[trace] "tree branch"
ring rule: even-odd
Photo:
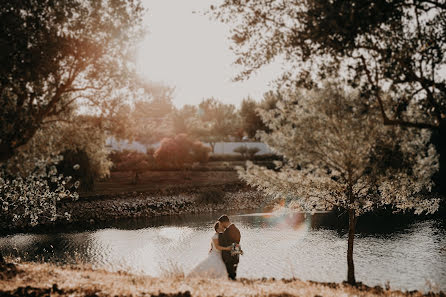
[[[379,93],[379,90],[375,90],[374,94],[378,102],[379,107],[383,120],[383,124],[391,126],[396,125],[404,127],[408,127],[426,129],[438,129],[439,127],[438,125],[427,123],[411,122],[402,120],[394,119],[389,119],[385,111],[383,101]],[[367,67],[365,57],[361,55],[360,58],[362,62],[367,78],[370,84],[374,86],[376,85],[372,78],[370,71]]]

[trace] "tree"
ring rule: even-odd
[[[139,181],[139,175],[144,172],[150,170],[153,166],[154,161],[153,156],[139,152],[134,151],[126,152],[124,156],[121,156],[121,161],[115,166],[115,170],[120,171],[131,171],[133,174],[132,184],[137,184]]]
[[[111,164],[107,157],[107,151],[105,147],[105,134],[89,117],[81,116],[74,116],[69,113],[65,113],[65,121],[53,121],[49,120],[37,130],[33,137],[24,145],[17,148],[15,154],[0,166],[0,202],[5,202],[2,214],[2,218],[10,218],[11,225],[26,225],[28,220],[29,224],[33,226],[45,220],[55,220],[60,217],[69,218],[69,214],[58,214],[58,201],[63,198],[78,199],[79,180],[76,180],[79,175],[85,176],[86,171],[92,177],[102,177],[108,175]],[[70,158],[68,151],[72,152],[76,158]],[[62,160],[59,155],[64,155],[68,160]],[[76,160],[81,162],[75,164]],[[84,167],[88,163],[88,168]],[[82,183],[83,188],[86,183]],[[0,263],[2,258],[0,253]]]
[[[348,266],[347,282],[355,285],[353,254],[354,235],[357,217],[364,213],[381,207],[390,206],[397,210],[414,209],[417,215],[423,212],[432,213],[438,209],[439,199],[431,198],[430,193],[432,185],[431,177],[438,168],[438,157],[432,145],[428,145],[430,134],[425,131],[396,127],[385,127],[380,121],[380,115],[373,103],[358,99],[358,92],[347,92],[334,85],[329,85],[320,90],[291,92],[278,102],[276,109],[261,112],[262,118],[271,130],[270,134],[262,132],[261,139],[271,147],[275,152],[284,156],[286,163],[278,162],[276,170],[272,170],[247,162],[247,169],[239,168],[240,175],[247,183],[277,198],[292,198],[290,205],[307,211],[327,210],[335,208],[346,209],[349,218],[347,262]]]
[[[201,126],[200,120],[198,114],[198,110],[196,106],[190,105],[185,105],[180,109],[175,110],[172,114],[172,118],[173,130],[174,134],[182,134],[182,133],[191,135],[198,130],[196,129]]]
[[[172,102],[172,96],[174,89],[168,86],[152,84],[147,89],[146,93],[148,98],[135,101],[126,119],[130,122],[128,127],[130,138],[144,144],[152,144],[159,141],[165,137],[172,135],[172,129],[170,121],[170,116],[174,109]]]
[[[245,145],[240,145],[242,146],[235,147],[233,151],[240,154],[243,159],[253,159],[256,153],[257,153],[261,150],[259,148],[255,147],[249,148]]]
[[[161,146],[155,151],[154,156],[155,160],[157,163],[167,167],[180,168],[184,168],[186,164],[190,164],[194,162],[207,162],[209,156],[210,148],[204,145],[199,141],[194,140],[186,134],[179,134],[171,138],[164,138],[161,142]]]
[[[117,96],[120,90],[127,90],[133,87],[129,78],[133,71],[133,64],[130,60],[133,45],[140,35],[143,9],[139,1],[128,1],[124,0],[110,1],[101,0],[97,1],[67,0],[62,2],[47,0],[30,0],[26,1],[3,1],[0,7],[0,17],[2,21],[0,27],[0,94],[1,98],[0,111],[0,161],[5,161],[12,157],[18,148],[26,144],[47,120],[65,120],[60,115],[76,101],[82,100],[96,102]]]
[[[93,191],[94,187],[94,181],[96,177],[88,155],[84,150],[67,150],[61,153],[63,158],[56,166],[58,172],[66,176],[71,176],[71,183],[78,182],[79,184],[78,190],[86,192],[89,191]]]
[[[3,164],[9,174],[24,178],[32,173],[38,163],[47,161],[53,163],[52,159],[56,156],[61,155],[65,152],[69,151],[78,152],[84,151],[87,157],[91,173],[95,178],[101,178],[109,175],[109,170],[112,164],[108,159],[108,152],[105,146],[106,138],[106,133],[89,116],[71,116],[64,121],[57,121],[45,124],[38,129],[35,134],[28,143],[18,148],[14,156],[10,158],[7,162]]]
[[[130,141],[137,141],[143,144],[148,145],[158,142],[163,138],[173,135],[172,116],[175,110],[172,101],[172,95],[175,89],[163,84],[144,81],[135,81],[135,85],[142,87],[132,94],[127,93],[123,95],[126,98],[113,98],[109,100],[102,101],[99,105],[93,104],[89,106],[95,111],[89,117],[94,121],[106,132],[117,139],[124,139]]]
[[[248,97],[242,101],[240,109],[240,115],[242,123],[242,127],[244,131],[247,135],[251,139],[255,137],[258,130],[265,130],[266,127],[261,118],[256,111],[257,106],[258,108],[258,103],[252,99]]]
[[[247,151],[247,155],[249,159],[253,159],[256,153],[257,154],[259,151],[260,153],[260,149],[256,147],[251,147],[253,148],[248,148]]]
[[[235,148],[234,148],[233,152],[238,153],[240,154],[243,159],[245,159],[247,154],[248,149],[247,146],[243,145],[242,145],[240,146],[239,146]]]
[[[234,136],[239,134],[238,128],[240,127],[239,120],[235,111],[235,106],[231,104],[224,104],[214,98],[210,98],[200,102],[198,112],[202,123],[201,127],[197,128],[192,133],[198,136],[202,140],[209,143],[213,153],[216,142],[226,140],[230,136]]]
[[[2,217],[9,224],[3,228],[18,226],[34,226],[45,220],[54,221],[60,217],[70,218],[69,213],[60,214],[57,210],[58,201],[62,199],[72,199],[76,200],[79,196],[76,190],[79,185],[78,181],[71,183],[71,177],[65,177],[58,173],[56,166],[53,165],[60,160],[57,158],[53,158],[51,163],[47,160],[37,163],[33,171],[28,175],[24,177],[16,176],[12,176],[2,168],[0,172],[0,198]],[[1,252],[0,254],[0,263],[4,262]],[[73,169],[78,169],[78,166]]]
[[[375,99],[384,125],[396,125],[406,127],[425,128],[433,130],[437,147],[440,153],[440,180],[446,176],[446,79],[444,72],[446,61],[446,6],[444,1],[424,1],[386,0],[372,1],[315,0],[293,1],[248,1],[226,0],[217,9],[211,7],[215,17],[231,25],[234,44],[233,48],[237,56],[236,62],[244,66],[243,70],[237,78],[242,79],[249,76],[252,72],[278,59],[283,61],[291,69],[283,75],[282,82],[308,87],[312,87],[322,79],[335,76],[347,77],[351,86],[358,88],[362,94],[358,100]]]

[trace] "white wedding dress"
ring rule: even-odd
[[[221,251],[215,248],[213,240],[216,239],[218,240],[218,233],[214,233],[216,234],[212,237],[211,244],[211,250],[208,255],[206,259],[205,259],[195,267],[188,275],[188,277],[196,277],[217,278],[227,278],[228,276],[226,268],[224,263],[222,257]]]

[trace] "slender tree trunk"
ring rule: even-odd
[[[349,212],[349,225],[348,242],[347,261],[348,267],[347,278],[347,282],[352,285],[356,284],[354,268],[353,253],[354,240],[356,221],[355,210],[353,209],[349,209],[348,214]]]
[[[135,171],[132,179],[132,184],[136,184],[135,185],[139,182],[139,176],[137,171]]]
[[[1,252],[0,253],[0,264],[4,264],[5,262],[5,261]]]

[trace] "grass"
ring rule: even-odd
[[[0,279],[0,296],[7,296],[13,292],[18,296],[23,295],[26,290],[39,290],[49,292],[56,292],[50,296],[189,296],[296,296],[424,296],[419,292],[406,292],[386,290],[381,288],[372,288],[364,286],[358,288],[342,284],[327,284],[302,281],[297,279],[291,280],[274,280],[270,279],[256,280],[250,280],[244,279],[237,281],[191,278],[186,278],[181,275],[173,275],[162,278],[155,278],[147,276],[135,275],[124,272],[110,272],[103,270],[95,270],[88,266],[59,266],[43,263],[21,263],[16,265],[20,271],[16,276],[9,279]],[[430,296],[445,296],[440,294],[428,295]]]
[[[155,189],[165,189],[171,186],[179,187],[180,186],[203,186],[228,184],[241,182],[240,181],[235,171],[149,171],[139,175],[140,180],[138,184],[132,184],[132,172],[112,172],[110,178],[103,181],[99,181],[95,183],[95,188],[93,192],[86,193],[82,193],[82,196],[100,194],[100,195],[109,194],[114,194],[128,192],[141,192],[152,191]]]

